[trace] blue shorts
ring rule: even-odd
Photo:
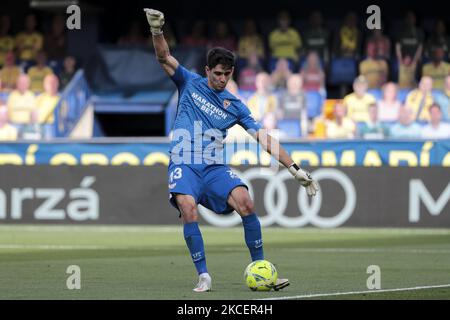
[[[190,195],[195,199],[196,204],[200,204],[218,214],[229,214],[235,210],[227,203],[229,195],[234,188],[241,186],[248,188],[239,177],[236,176],[228,166],[220,164],[206,165],[208,164],[194,164],[190,165],[182,164],[176,165],[171,162],[169,162],[168,173],[169,199],[171,204],[178,210],[179,210],[175,200],[174,194],[183,194]]]

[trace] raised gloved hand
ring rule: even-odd
[[[295,179],[299,181],[301,185],[305,187],[308,196],[315,196],[316,194],[319,190],[319,186],[317,182],[313,180],[310,173],[306,171],[301,169],[297,164],[293,163],[288,168],[289,172],[293,175]]]
[[[154,35],[159,35],[163,33],[162,28],[165,22],[163,13],[157,10],[152,9],[144,8],[144,10],[146,14],[147,20],[150,26],[151,32]]]

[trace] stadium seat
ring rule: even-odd
[[[308,55],[302,55],[299,60],[297,71],[300,72],[306,62],[307,56]],[[325,69],[325,61],[320,56],[320,62],[322,69]]]
[[[429,56],[423,55],[422,59],[421,60],[420,64],[417,70],[420,71],[423,66],[424,65],[433,61],[431,59]]]
[[[9,92],[0,92],[0,100],[4,101],[6,103],[7,100],[9,96]]]
[[[293,138],[297,138],[301,136],[301,131],[300,120],[284,119],[283,120],[279,120],[277,123],[278,129],[282,131],[286,136],[286,137]]]
[[[407,96],[411,90],[412,89],[399,89],[398,92],[398,100],[403,104],[406,100]]]
[[[324,100],[323,96],[317,91],[306,91],[305,93],[305,97],[307,110],[308,118],[314,118],[321,114]]]
[[[52,69],[55,74],[59,76],[63,70],[64,68],[64,64],[63,60],[51,60],[48,62],[48,66]]]
[[[365,128],[366,124],[365,122],[356,122],[356,123],[357,134],[361,135],[360,134],[364,128]]]
[[[389,62],[390,70],[390,77],[392,81],[397,82],[398,80],[399,66],[397,58],[393,59]]]
[[[377,101],[381,100],[383,97],[382,90],[380,89],[369,89],[366,91],[370,94],[374,96]]]
[[[387,127],[391,127],[393,125],[397,123],[397,121],[381,121],[381,124]]]
[[[381,123],[386,129],[388,137],[389,136],[391,129],[397,122],[398,121],[381,121]]]
[[[270,73],[274,71],[276,64],[278,60],[278,58],[271,57],[269,61],[269,68],[268,68]],[[288,59],[289,67],[290,70],[294,72],[294,68],[295,66],[294,62],[290,59]]]
[[[246,66],[247,68],[248,62],[247,58],[243,58],[239,57],[236,60],[236,72],[239,74]],[[263,58],[259,58],[259,64],[260,66],[264,66],[265,64],[265,59]]]
[[[247,59],[239,57],[236,60],[236,71],[239,72],[247,66]]]
[[[432,95],[435,101],[442,95],[444,94],[442,90],[436,89],[432,89]]]
[[[255,92],[256,91],[248,90],[243,90],[239,89],[238,92],[238,93],[243,100],[247,101]]]
[[[25,73],[27,73],[29,68],[36,65],[36,63],[35,61],[19,60],[17,64],[24,72]]]
[[[331,85],[352,84],[354,79],[357,77],[357,70],[356,61],[351,58],[332,58],[330,65],[330,73],[329,82]]]

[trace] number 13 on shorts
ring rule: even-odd
[[[177,168],[174,169],[170,174],[170,183],[171,183],[175,182],[173,181],[179,179],[182,177],[182,168],[177,167]]]

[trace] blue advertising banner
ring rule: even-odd
[[[344,141],[320,141],[286,142],[281,144],[296,162],[302,165],[317,166],[409,166],[413,167],[442,166],[446,167],[450,166],[450,140],[436,141],[378,141],[346,140]],[[88,142],[4,143],[0,144],[0,165],[142,165],[149,166],[159,164],[167,165],[169,161],[169,142],[149,142],[144,140],[134,143],[129,141],[113,142]],[[227,164],[234,165],[248,164],[257,165],[269,165],[274,162],[273,158],[263,150],[258,143],[230,143],[225,145],[223,158]]]

